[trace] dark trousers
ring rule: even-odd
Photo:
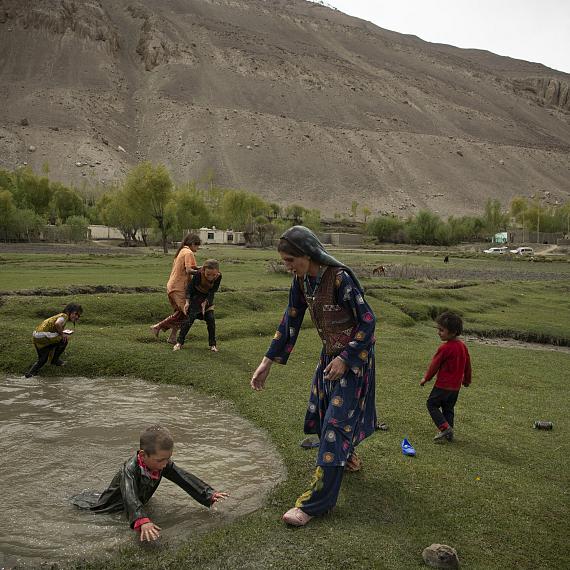
[[[188,316],[181,325],[177,340],[179,344],[183,345],[186,337],[191,327],[196,319],[204,320],[206,322],[208,333],[208,338],[209,346],[216,346],[215,321],[214,310],[206,311],[204,315],[200,312],[189,312]]]
[[[67,338],[63,338],[59,343],[47,345],[41,348],[35,347],[37,352],[38,358],[29,370],[27,374],[33,375],[37,374],[42,367],[47,363],[51,352],[52,354],[51,360],[52,364],[56,364],[67,347]]]
[[[434,423],[439,427],[446,422],[453,428],[454,423],[454,407],[458,399],[459,391],[453,391],[440,388],[434,387],[429,396],[427,402],[427,408]]]
[[[311,516],[315,516],[323,514],[331,510],[336,505],[344,471],[344,466],[334,467],[322,467],[318,466],[315,471],[309,489],[298,498],[295,505],[307,514]]]

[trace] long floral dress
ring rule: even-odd
[[[305,434],[319,434],[320,444],[316,465],[323,467],[343,467],[357,445],[375,431],[377,420],[375,405],[375,316],[360,290],[346,271],[339,271],[336,277],[335,286],[336,303],[350,310],[357,322],[352,330],[348,344],[338,355],[347,364],[347,370],[341,378],[335,381],[325,380],[323,374],[325,369],[335,356],[328,356],[323,348],[312,380],[310,396],[304,426]],[[277,363],[285,364],[293,350],[308,305],[299,278],[294,278],[290,289],[288,306],[266,356]],[[311,279],[312,287],[316,286],[315,279]]]

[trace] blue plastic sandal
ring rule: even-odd
[[[414,448],[406,438],[405,437],[402,441],[401,446],[402,452],[404,455],[411,456],[415,456],[416,452]]]

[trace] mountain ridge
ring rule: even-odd
[[[0,93],[7,104],[0,111],[0,166],[12,169],[26,162],[38,169],[47,161],[53,178],[78,185],[111,184],[141,159],[165,164],[178,182],[214,175],[217,185],[245,189],[282,204],[301,203],[327,214],[348,212],[353,200],[372,211],[406,215],[425,207],[446,215],[478,213],[488,197],[506,202],[516,195],[538,196],[552,204],[570,199],[570,75],[535,64],[484,52],[436,44],[386,30],[320,5],[299,0],[179,0],[167,1],[56,0],[0,0]]]

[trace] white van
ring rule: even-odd
[[[527,247],[519,247],[513,250],[510,250],[510,253],[520,255],[531,255],[535,254],[533,248]]]
[[[504,246],[505,247],[492,247],[488,249],[484,250],[484,253],[491,254],[503,254],[509,252],[508,247]]]

